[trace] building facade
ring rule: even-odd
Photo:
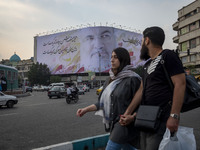
[[[14,55],[11,56],[10,59],[3,59],[0,63],[0,64],[13,67],[17,69],[18,70],[18,74],[17,77],[19,80],[19,87],[23,85],[22,84],[28,85],[29,84],[28,77],[28,71],[29,71],[31,66],[32,66],[34,62],[33,63],[33,58],[25,60],[21,60],[21,59],[15,52]]]
[[[194,75],[200,75],[200,0],[195,0],[195,1],[191,3],[179,10],[178,11],[178,17],[177,21],[173,25],[173,30],[177,31],[177,36],[173,37],[173,42],[178,44],[177,49],[177,51],[182,62],[184,67],[187,68],[192,68],[191,73]]]

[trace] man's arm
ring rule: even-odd
[[[171,110],[171,114],[177,114],[180,118],[180,113],[184,99],[184,96],[186,84],[185,73],[180,74],[176,75],[175,75],[171,77],[172,81],[174,85],[173,97],[173,101]],[[174,132],[178,130],[179,120],[180,119],[176,119],[170,116],[167,122],[167,128],[172,132]]]
[[[131,123],[134,119],[136,114],[133,114],[134,111],[138,106],[141,102],[142,98],[143,88],[143,83],[141,82],[140,86],[132,100],[128,107],[123,115],[120,116],[120,120],[119,123],[124,126],[125,125],[127,125]]]

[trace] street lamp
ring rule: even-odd
[[[101,56],[100,51],[98,51],[99,59],[99,75],[100,87],[101,85]]]

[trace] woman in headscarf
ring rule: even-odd
[[[96,111],[95,115],[99,115],[103,117],[103,122],[105,126],[106,131],[110,132],[110,137],[105,150],[133,150],[137,147],[138,143],[139,135],[138,131],[135,129],[133,123],[132,123],[127,126],[121,126],[119,123],[120,115],[124,113],[129,105],[140,85],[140,76],[133,71],[133,66],[130,65],[130,56],[127,50],[123,48],[119,47],[112,51],[111,62],[111,69],[109,72],[110,76],[104,84],[102,92],[101,92],[97,103],[88,106],[77,110],[77,116],[82,117],[86,112]]]

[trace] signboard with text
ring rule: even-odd
[[[143,63],[139,58],[141,46],[142,38],[141,34],[124,30],[111,27],[89,27],[75,30],[58,33],[53,34],[49,35],[41,36],[36,37],[36,43],[37,47],[36,48],[37,53],[36,60],[40,63],[47,64],[52,74],[65,74],[74,73],[97,72],[108,72],[111,66],[110,61],[112,50],[118,47],[122,47],[126,48],[129,52],[131,60],[131,64],[135,66],[139,65],[139,64]]]

